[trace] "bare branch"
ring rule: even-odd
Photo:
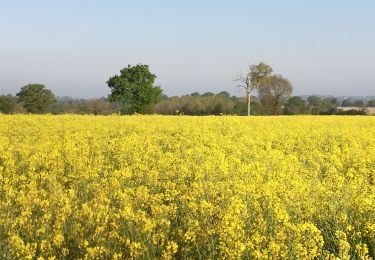
[[[238,74],[240,75],[238,76],[234,79],[234,81],[238,81],[244,83],[246,83],[246,76],[245,78],[242,74]]]
[[[248,89],[246,85],[240,84],[238,85],[237,86],[237,87],[242,88],[244,88],[246,91]]]

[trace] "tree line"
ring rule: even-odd
[[[106,82],[111,91],[109,97],[97,99],[75,99],[66,97],[56,98],[52,91],[41,84],[29,84],[21,88],[15,96],[9,95],[0,95],[0,112],[10,114],[25,113],[44,114],[42,113],[60,114],[67,113],[105,115],[116,113],[126,114],[141,113],[145,114],[152,113],[170,115],[282,115],[315,114],[319,115],[340,114],[366,114],[364,109],[354,109],[345,111],[338,109],[339,106],[358,107],[375,106],[375,100],[369,100],[366,105],[362,100],[345,100],[340,103],[334,98],[322,98],[318,96],[309,96],[307,100],[297,96],[292,96],[293,87],[289,80],[281,75],[273,73],[273,69],[265,63],[250,65],[245,75],[241,75],[235,80],[240,88],[244,89],[244,97],[231,96],[227,91],[216,93],[207,92],[202,94],[195,92],[189,95],[169,97],[163,94],[161,86],[154,85],[156,75],[150,72],[148,65],[140,64],[123,68],[118,75],[112,77]]]
[[[195,92],[188,95],[167,97],[163,96],[159,102],[151,107],[146,113],[154,114],[173,115],[247,115],[247,98],[243,97],[231,96],[226,90],[218,93],[207,92],[202,94]],[[8,114],[28,113],[73,114],[81,114],[108,115],[116,113],[121,113],[123,109],[121,102],[111,102],[108,98],[88,99],[78,99],[67,97],[63,97],[55,98],[55,102],[47,106],[42,110],[35,111],[32,107],[26,109],[24,104],[17,102],[17,96],[8,95],[0,96],[0,112]],[[319,115],[342,114],[365,114],[365,110],[366,105],[362,106],[363,110],[358,109],[354,111],[350,110],[346,111],[339,110],[339,106],[343,107],[348,102],[344,100],[340,103],[334,98],[324,98],[316,96],[310,96],[306,99],[298,96],[291,96],[282,108],[282,114],[288,115],[311,114]],[[251,115],[269,115],[270,108],[267,108],[267,104],[262,104],[258,97],[252,95],[251,100]],[[375,107],[375,100],[369,100],[366,107]]]

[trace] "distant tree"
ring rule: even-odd
[[[217,92],[216,96],[227,98],[230,98],[231,96],[229,92],[225,91],[222,91],[218,93]]]
[[[307,102],[302,98],[298,96],[292,96],[287,102],[284,107],[284,113],[288,115],[293,115],[302,114],[306,112],[307,108]]]
[[[129,65],[120,71],[120,75],[116,75],[110,78],[107,82],[108,86],[111,90],[111,94],[109,96],[110,101],[122,101],[124,105],[123,113],[146,113],[150,111],[150,107],[160,101],[162,96],[162,90],[160,86],[154,86],[154,82],[156,78],[156,75],[151,73],[148,65],[139,64],[134,66]]]
[[[27,112],[32,113],[45,113],[47,109],[50,105],[56,101],[55,97],[51,90],[45,88],[45,86],[41,84],[29,84],[21,88],[20,92],[16,94],[18,98],[17,102],[22,103],[22,105],[26,110]]]
[[[339,102],[337,98],[331,98],[330,101],[335,107],[339,106]]]
[[[213,110],[212,114],[216,115],[229,114],[233,114],[234,104],[234,103],[231,99],[224,95],[216,95],[216,96],[211,98],[213,103],[214,103]]]
[[[3,113],[8,114],[12,113],[13,108],[16,102],[16,98],[11,95],[1,95],[0,98],[0,113]]]
[[[367,106],[370,107],[375,107],[375,99],[371,99],[373,100],[369,100],[367,103]]]
[[[202,96],[204,95],[194,96],[189,95],[187,96],[175,97],[171,97],[166,100],[160,102],[153,107],[153,112],[160,114],[167,114],[171,115],[175,114],[194,115],[213,115],[230,114],[234,114],[235,112],[236,101],[234,99],[216,95],[212,96]]]
[[[309,96],[307,100],[310,106],[320,106],[320,105],[322,101],[322,99],[320,97],[316,96]]]
[[[250,116],[251,112],[251,93],[255,90],[260,88],[261,84],[270,76],[272,72],[272,68],[268,65],[264,63],[260,62],[262,63],[251,65],[249,68],[249,70],[245,76],[240,76],[235,80],[239,82],[238,88],[239,87],[244,88],[246,93],[247,105],[247,115]]]
[[[247,115],[247,101],[246,97],[235,97],[237,98],[233,99],[234,103],[233,113],[237,115]],[[251,110],[252,114],[253,114],[253,109],[252,112]]]
[[[201,95],[204,97],[214,96],[214,93],[210,92],[207,92]]]
[[[354,106],[352,101],[348,99],[346,99],[342,101],[341,106],[344,107],[353,107]]]
[[[258,99],[253,96],[251,98],[251,115],[261,115],[262,113],[262,105]]]
[[[232,97],[231,99],[234,104],[233,110],[233,114],[246,116],[248,111],[247,110],[247,97]],[[261,104],[258,99],[257,97],[252,95],[251,98],[251,115],[261,115]]]
[[[259,97],[261,101],[263,107],[266,114],[279,115],[282,111],[283,106],[289,98],[293,90],[293,88],[289,80],[285,78],[280,75],[272,75],[265,81],[263,81],[259,88]]]
[[[362,100],[356,100],[353,102],[353,106],[356,107],[364,107],[365,105],[364,101]]]
[[[200,96],[200,93],[198,92],[194,92],[190,94],[190,96],[195,97]]]
[[[112,104],[107,101],[103,99],[91,99],[93,100],[88,100],[84,103],[86,103],[86,111],[84,111],[88,114],[99,115],[108,115],[114,112],[112,109]]]
[[[181,102],[179,108],[176,110],[178,110],[184,114],[189,115],[206,115],[212,113],[212,109],[209,102],[207,102],[209,97],[205,97],[202,96],[198,97],[182,97],[180,101]]]
[[[324,115],[330,115],[335,114],[337,113],[337,109],[338,103],[336,98],[331,98],[330,97],[322,99],[322,101],[319,107],[319,114]]]
[[[308,102],[309,107],[311,110],[312,114],[319,114],[320,108],[322,101],[322,99],[318,96],[309,96],[307,100]]]

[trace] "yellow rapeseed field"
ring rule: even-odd
[[[218,259],[367,259],[375,255],[375,117],[300,116],[296,117],[226,117],[110,116],[106,117],[69,115],[54,116],[12,115],[0,115],[0,259],[59,259],[63,258],[138,259]]]

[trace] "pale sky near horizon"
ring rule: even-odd
[[[240,72],[245,73],[249,65],[263,61],[272,66],[275,73],[284,75],[293,83],[295,95],[321,94],[326,95],[375,95],[375,0],[318,0],[312,1],[290,0],[267,0],[263,1],[247,0],[182,0],[178,1],[166,0],[100,1],[68,0],[62,1],[32,0],[0,0],[0,94],[15,94],[23,86],[29,83],[43,83],[57,95],[85,98],[107,96],[109,92],[106,82],[110,76],[118,74],[120,69],[130,64],[142,63],[150,65],[150,70],[158,76],[157,82],[168,96],[188,94],[195,92],[217,92],[225,90],[233,94],[242,95],[233,80]]]

